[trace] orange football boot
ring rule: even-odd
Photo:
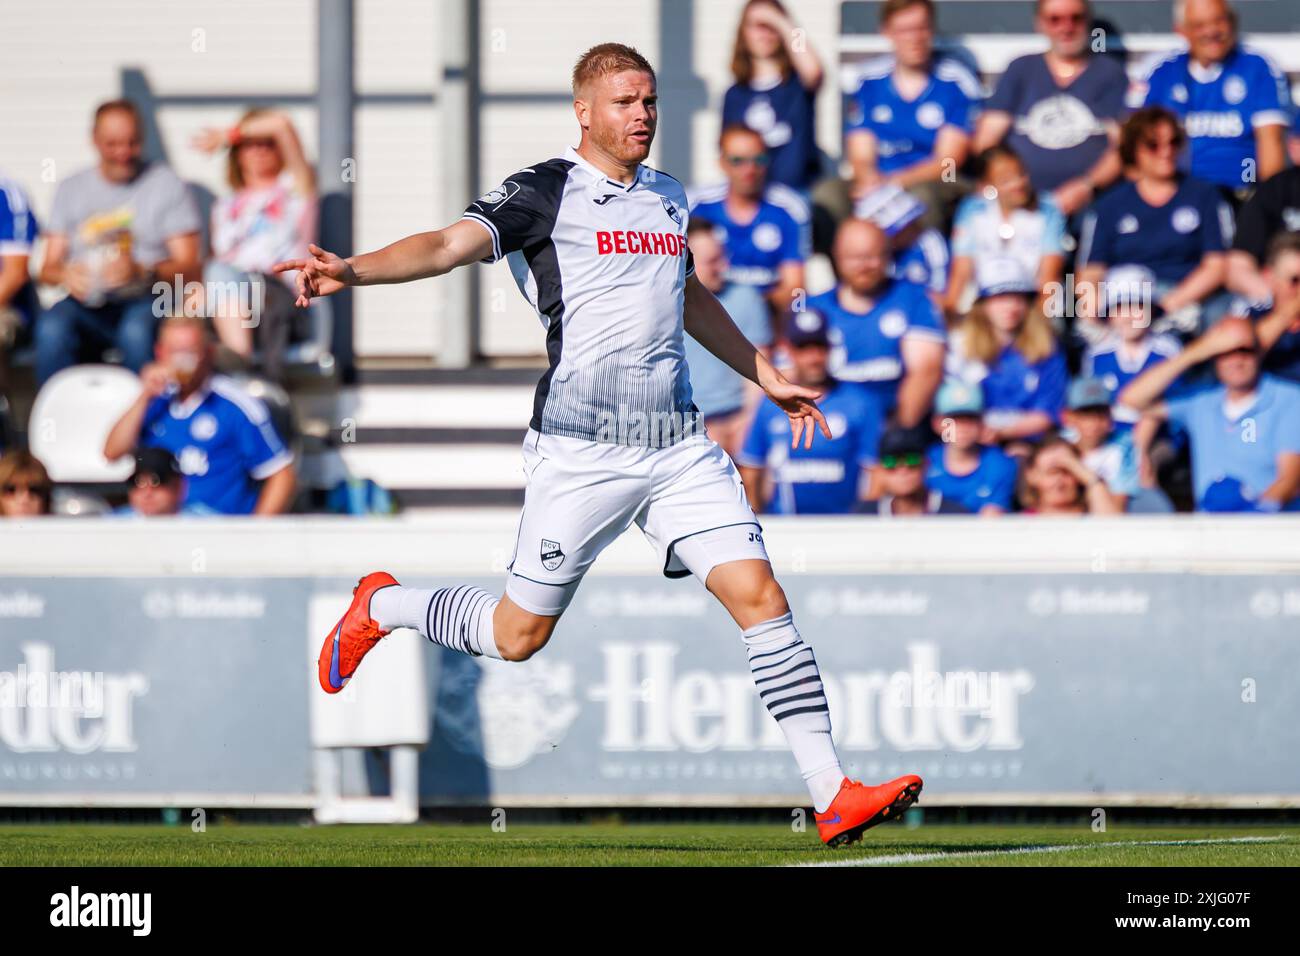
[[[362,659],[378,641],[387,635],[369,615],[369,608],[372,595],[381,588],[399,585],[388,572],[373,572],[361,578],[353,592],[353,599],[347,611],[325,640],[318,661],[319,682],[325,693],[333,694],[341,691],[358,667]]]
[[[835,798],[824,813],[815,814],[819,835],[824,843],[833,848],[850,845],[860,840],[865,830],[882,822],[897,819],[918,800],[923,785],[922,778],[910,773],[878,786],[868,786],[846,778]]]

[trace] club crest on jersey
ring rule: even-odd
[[[682,219],[677,206],[668,197],[661,197],[661,202],[667,214],[676,224],[681,225]]]
[[[542,539],[540,549],[540,556],[543,567],[549,571],[555,571],[562,565],[565,556],[558,542]]]
[[[518,184],[512,181],[506,181],[491,190],[477,200],[477,204],[484,206],[500,206],[514,196],[520,190]]]

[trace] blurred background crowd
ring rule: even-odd
[[[687,235],[699,279],[718,296],[743,332],[797,382],[818,388],[833,437],[791,449],[786,417],[690,339],[686,344],[695,399],[711,435],[737,462],[756,512],[785,514],[1106,514],[1199,511],[1267,513],[1300,509],[1300,126],[1287,76],[1239,35],[1237,14],[1228,0],[1181,0],[1171,6],[1178,43],[1133,65],[1109,40],[1086,0],[1040,0],[1022,5],[1046,50],[1016,57],[990,85],[959,47],[937,44],[937,7],[928,0],[883,0],[876,27],[891,51],[839,68],[810,42],[792,10],[773,0],[751,0],[742,8],[729,57],[733,82],[721,99],[716,173],[691,186]],[[191,189],[165,162],[145,157],[142,113],[130,98],[113,98],[88,117],[97,164],[60,179],[48,210],[34,211],[20,177],[0,181],[0,389],[35,392],[32,421],[76,422],[93,392],[84,370],[98,368],[113,409],[76,435],[128,475],[124,487],[67,488],[62,500],[39,451],[72,439],[8,425],[0,465],[0,514],[277,514],[292,510],[387,511],[396,507],[380,481],[344,482],[330,494],[306,495],[300,487],[292,406],[294,359],[329,327],[328,305],[299,309],[273,262],[299,256],[319,237],[317,176],[287,111],[251,108],[234,125],[195,132],[191,148],[223,159],[227,188],[202,215]],[[817,92],[840,72],[844,98],[842,139],[818,143]]]

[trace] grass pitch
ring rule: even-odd
[[[1161,828],[1112,825],[1106,833],[1094,833],[1086,826],[886,825],[870,830],[861,844],[834,852],[821,846],[813,832],[793,832],[788,824],[518,824],[498,833],[484,824],[328,827],[217,823],[196,834],[186,825],[0,825],[0,866],[751,866],[817,864],[854,865],[1037,866],[1300,866],[1300,827],[1269,826],[1255,827],[1189,826]]]

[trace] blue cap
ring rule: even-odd
[[[985,407],[982,389],[978,383],[969,383],[955,379],[947,379],[938,391],[935,401],[935,411],[941,415],[981,415]]]
[[[1072,411],[1076,411],[1087,408],[1102,407],[1110,407],[1113,401],[1112,392],[1100,378],[1085,378],[1081,377],[1074,380],[1069,387],[1067,397],[1067,408]]]
[[[998,295],[1012,293],[1026,295],[1035,295],[1039,291],[1035,280],[1019,259],[1004,256],[981,259],[977,264],[976,273],[976,282],[980,299]]]
[[[876,188],[858,200],[854,208],[854,214],[859,218],[870,220],[891,237],[897,234],[923,215],[927,207],[923,202],[896,185],[887,185]]]
[[[810,309],[796,311],[788,311],[785,316],[783,327],[784,337],[791,347],[795,348],[813,345],[830,346],[829,324],[819,311]]]

